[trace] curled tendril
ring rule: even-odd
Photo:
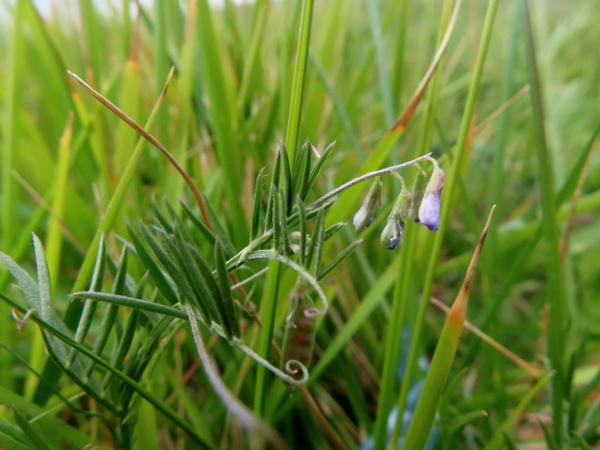
[[[285,363],[285,369],[287,373],[291,375],[295,375],[302,371],[302,379],[308,380],[309,376],[309,373],[307,368],[304,364],[299,361],[291,359]]]
[[[277,253],[272,250],[257,250],[246,255],[246,260],[261,259],[266,259],[279,261],[283,264],[288,266],[294,270],[308,282],[315,290],[322,303],[321,309],[313,308],[308,309],[305,313],[306,317],[314,318],[325,314],[328,309],[328,301],[323,291],[314,276],[309,273],[301,266],[290,259]]]
[[[314,318],[319,316],[322,315],[322,311],[316,308],[307,308],[304,312],[304,316],[308,318]]]
[[[234,345],[247,355],[249,356],[268,370],[281,379],[291,385],[298,386],[306,384],[309,379],[309,373],[307,368],[297,361],[291,360],[286,364],[286,371],[288,371],[288,364],[291,362],[296,364],[302,372],[302,378],[298,380],[289,375],[267,361],[244,344],[237,338],[234,337],[232,341]],[[226,337],[220,326],[213,322],[212,327],[213,330],[222,337]]]

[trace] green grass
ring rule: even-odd
[[[30,0],[0,2],[0,448],[422,448],[431,432],[433,449],[515,448],[529,443],[543,448],[594,448],[600,444],[600,12],[594,0],[572,2],[281,1],[215,7],[206,0],[129,2],[101,9],[93,0],[74,2],[43,17]],[[446,174],[440,229],[434,234],[420,224],[406,223],[402,246],[385,251],[379,238],[402,184],[387,172],[370,173],[432,153]],[[300,324],[293,336],[307,332],[297,349],[314,347],[313,362],[291,377],[279,355],[285,343],[287,317],[297,303],[309,309],[310,323],[300,322],[299,313],[288,320]],[[353,182],[380,175],[383,194],[372,225],[356,234],[351,222],[371,184]],[[497,206],[473,281],[460,291],[468,266],[492,205]],[[467,306],[465,318],[492,339],[461,330],[464,318],[437,308],[440,302]],[[114,114],[79,85],[66,71],[76,74],[128,116]],[[396,171],[411,190],[417,170],[413,165]],[[332,197],[331,192],[349,181],[347,189]],[[420,168],[431,174],[432,164],[422,160]],[[516,364],[514,355],[538,370]]]

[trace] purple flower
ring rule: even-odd
[[[440,224],[440,215],[441,195],[444,184],[444,171],[438,167],[436,167],[430,178],[418,211],[418,220],[431,231],[438,231]]]

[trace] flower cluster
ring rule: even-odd
[[[426,173],[420,170],[415,179],[412,192],[407,189],[403,180],[401,191],[393,206],[381,235],[381,243],[387,249],[393,249],[401,245],[404,224],[409,217],[417,223],[421,223],[431,231],[438,231],[440,224],[441,195],[444,184],[444,173],[435,160],[430,159],[434,166],[432,174],[427,178]],[[354,226],[358,233],[373,222],[376,207],[381,201],[382,182],[377,179],[372,185],[361,207],[354,217]]]

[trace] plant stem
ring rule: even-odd
[[[530,75],[533,137],[538,157],[538,174],[540,189],[543,235],[547,246],[546,253],[547,280],[548,278],[547,300],[549,308],[549,324],[547,332],[548,351],[552,368],[555,372],[551,386],[553,429],[556,442],[561,447],[564,440],[563,428],[564,367],[565,369],[564,352],[565,326],[566,314],[562,265],[560,255],[560,247],[556,213],[554,186],[554,177],[550,160],[551,156],[547,145],[544,124],[544,112],[541,86],[536,59],[537,59],[528,2],[524,0],[527,37],[527,58]]]
[[[259,333],[259,339],[257,349],[257,353],[265,359],[269,360],[268,354],[270,349],[274,331],[275,316],[277,308],[277,302],[279,295],[279,291],[282,266],[278,261],[270,261],[261,316],[263,325]],[[266,368],[260,365],[257,368],[254,398],[254,412],[257,416],[261,417],[263,413],[264,403],[265,381],[267,373]]]
[[[300,24],[300,33],[296,59],[296,64],[293,77],[292,92],[285,141],[289,161],[295,161],[296,146],[301,116],[304,84],[306,76],[306,72],[310,39],[314,0],[303,0]],[[281,263],[272,260],[269,264],[269,270],[265,292],[264,302],[262,306],[263,315],[262,320],[263,325],[260,331],[258,347],[258,353],[268,360],[268,353],[273,336],[279,291],[281,272]],[[263,366],[259,366],[257,370],[255,388],[254,411],[260,418],[263,412],[266,370]],[[284,186],[285,189],[291,189],[291,186]]]
[[[289,161],[295,161],[296,148],[299,130],[303,99],[303,91],[306,74],[312,19],[312,15],[314,4],[314,0],[303,0],[300,24],[300,34],[296,58],[296,64],[293,77],[292,92],[287,126],[285,143]]]
[[[21,62],[23,58],[23,40],[22,25],[24,14],[25,0],[17,0],[14,8],[13,29],[9,44],[4,91],[5,98],[3,124],[3,142],[0,179],[1,177],[2,207],[1,212],[3,219],[1,241],[4,247],[8,249],[14,240],[13,222],[16,215],[16,207],[13,171],[15,163],[14,159],[17,154],[19,135],[17,131],[17,121],[21,90],[19,83]],[[9,315],[2,305],[0,309],[0,341],[5,342],[10,342],[9,333],[11,326],[8,320]],[[3,357],[0,361],[0,385],[10,387],[11,385],[9,361]]]
[[[379,176],[392,173],[400,169],[408,167],[426,159],[430,159],[430,153],[410,161],[368,173],[351,180],[344,184],[334,189],[321,197],[310,204],[306,206],[306,210],[314,209],[328,200],[334,197],[343,191],[366,180]]]
[[[450,211],[451,202],[457,189],[459,180],[459,172],[462,166],[469,136],[469,130],[481,80],[499,0],[490,0],[487,11],[482,34],[473,73],[473,78],[471,82],[461,124],[453,162],[447,184],[444,190],[444,201],[442,205],[440,228],[436,234],[428,265],[423,288],[422,300],[418,311],[413,333],[410,351],[398,402],[398,416],[402,417],[404,412],[413,374],[416,364],[421,341],[421,337],[425,322],[425,317],[432,291],[436,265],[438,261]]]

